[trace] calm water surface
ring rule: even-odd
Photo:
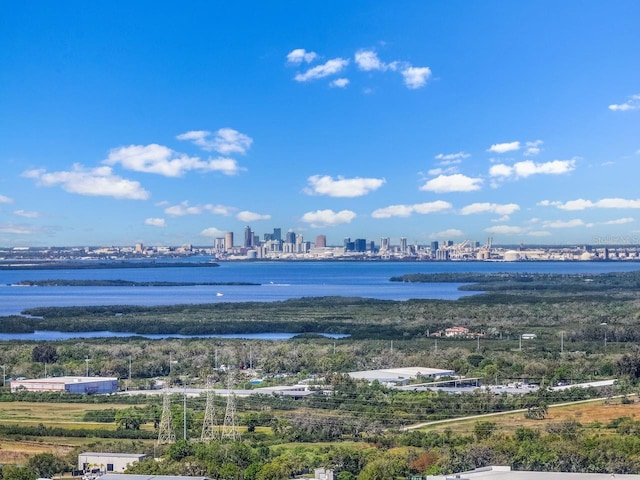
[[[576,273],[591,274],[640,270],[640,264],[618,262],[344,262],[222,262],[219,267],[197,267],[43,270],[20,270],[0,271],[0,315],[18,314],[28,308],[43,306],[136,305],[150,306],[159,305],[257,301],[270,302],[302,297],[349,296],[401,301],[411,299],[443,299],[452,300],[474,293],[458,291],[460,284],[444,283],[414,284],[389,281],[390,277],[413,273],[464,272],[486,273],[505,272],[554,273]],[[106,280],[196,282],[249,282],[259,284],[254,286],[222,285],[218,286],[156,287],[31,287],[15,286],[19,281],[47,279]]]

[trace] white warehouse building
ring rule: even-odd
[[[125,471],[130,464],[141,461],[148,456],[144,454],[108,453],[85,452],[78,455],[78,470],[87,473],[105,473],[110,472],[121,473]]]
[[[66,392],[74,394],[100,394],[116,392],[118,389],[118,379],[114,377],[80,377],[67,376],[63,377],[54,377],[35,379],[15,380],[11,381],[11,393],[23,390],[34,392]]]

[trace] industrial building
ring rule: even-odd
[[[143,474],[132,474],[112,473],[108,473],[99,477],[99,480],[212,480],[208,477],[200,476],[167,475]]]
[[[86,474],[103,474],[109,472],[123,473],[130,464],[143,460],[148,455],[142,454],[110,453],[85,452],[78,455],[78,470]]]
[[[396,368],[372,370],[349,372],[348,374],[351,378],[359,380],[366,380],[370,382],[377,381],[381,383],[405,384],[413,380],[417,380],[423,378],[433,378],[450,377],[456,375],[453,370],[438,369],[423,367],[405,367],[403,368]]]
[[[11,381],[11,393],[23,390],[34,392],[67,392],[73,394],[102,394],[116,392],[118,389],[118,379],[113,377],[80,377],[67,376],[63,377],[54,377],[35,379],[15,380]]]
[[[551,472],[523,471],[515,471],[507,466],[491,466],[480,468],[470,471],[447,475],[440,475],[421,477],[415,477],[427,480],[522,480],[609,480],[613,478],[627,480],[640,480],[640,475],[634,474],[587,473]]]

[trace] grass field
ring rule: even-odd
[[[548,424],[566,421],[576,421],[586,428],[596,428],[605,426],[614,420],[623,417],[640,419],[640,399],[633,397],[633,403],[623,405],[619,398],[609,402],[604,400],[588,401],[562,406],[550,407],[546,418],[542,420],[526,419],[523,412],[507,413],[431,424],[420,429],[441,431],[448,429],[458,433],[471,434],[476,423],[482,421],[495,423],[498,432],[511,433],[518,427],[525,427],[543,430]],[[0,422],[5,425],[35,425],[42,424],[48,427],[116,429],[115,425],[111,423],[82,422],[82,418],[87,411],[115,408],[128,408],[132,405],[107,405],[64,403],[13,402],[0,404]],[[22,464],[31,456],[40,453],[51,453],[63,457],[78,449],[90,448],[103,440],[96,438],[78,438],[56,437],[27,438],[20,436],[13,438],[0,438],[0,464]],[[307,444],[284,444],[276,448],[286,450]],[[257,431],[269,434],[273,433],[269,428],[257,427]],[[152,449],[153,440],[146,440],[139,443]],[[131,442],[131,440],[104,440],[108,442]],[[153,428],[150,423],[142,428]],[[341,445],[355,445],[350,442],[346,442]],[[610,429],[600,429],[604,434]],[[323,444],[313,444],[317,447]]]
[[[27,402],[9,402],[0,404],[0,422],[6,425],[14,424],[32,426],[42,424],[48,427],[116,429],[115,423],[82,422],[83,418],[87,411],[129,408],[133,405],[119,404],[94,404]]]
[[[442,423],[425,426],[423,430],[436,430],[441,431],[447,429],[461,433],[471,433],[475,424],[480,421],[494,422],[498,430],[508,433],[519,427],[524,427],[536,429],[544,429],[547,424],[569,421],[575,421],[586,427],[592,427],[605,426],[615,419],[623,417],[627,417],[640,419],[640,401],[634,397],[634,403],[628,404],[622,404],[619,399],[608,403],[604,400],[599,400],[549,408],[546,417],[541,420],[526,419],[523,412],[508,413],[446,423]]]

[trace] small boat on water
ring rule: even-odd
[[[218,297],[222,297],[224,294],[220,292],[217,292],[216,295]]]

